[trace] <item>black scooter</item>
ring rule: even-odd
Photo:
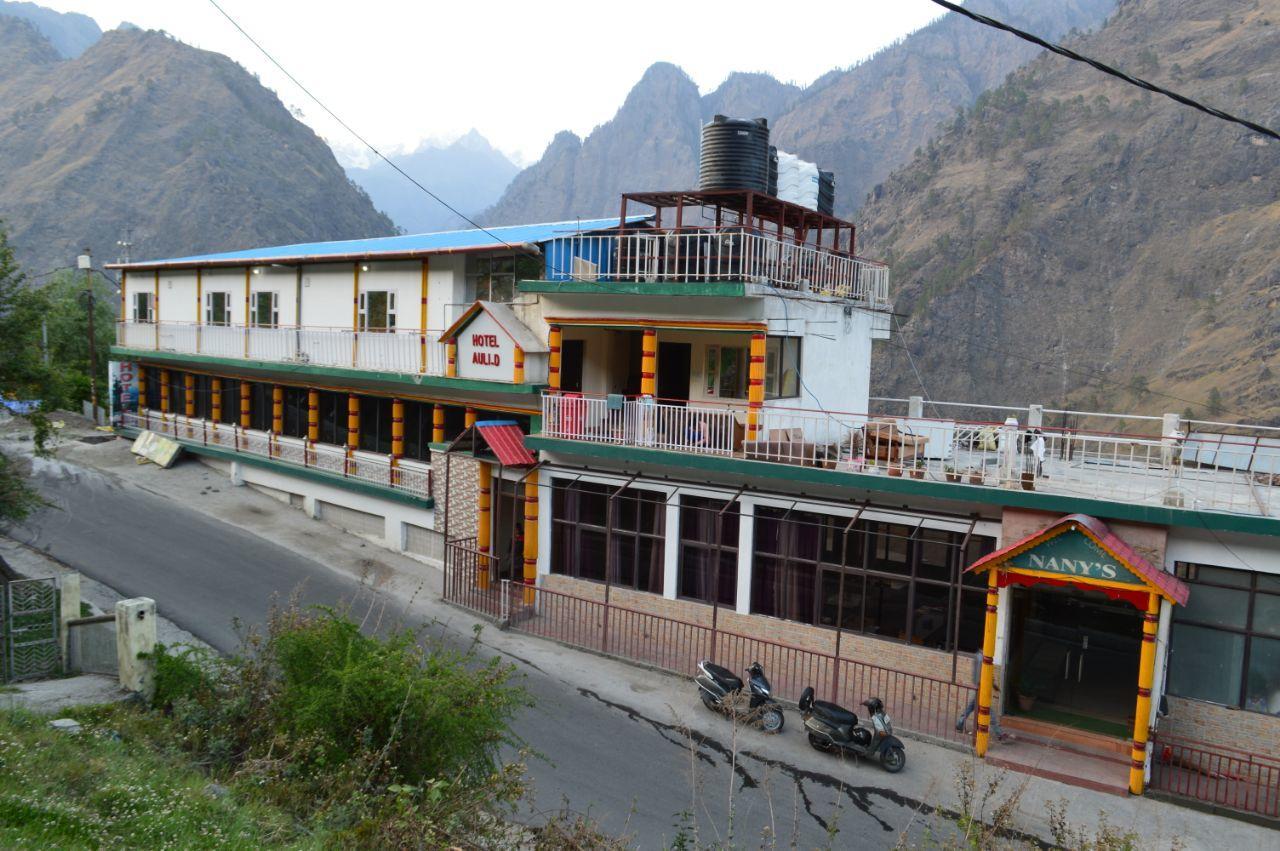
[[[862,757],[877,756],[886,772],[896,773],[902,770],[906,761],[903,743],[893,735],[892,721],[884,711],[883,703],[876,697],[863,702],[869,713],[870,728],[859,724],[856,714],[834,703],[814,699],[813,687],[806,687],[800,697],[799,706],[811,746],[820,751],[846,753]]]
[[[759,726],[767,733],[776,734],[783,729],[785,719],[780,707],[771,696],[771,687],[760,664],[756,662],[746,669],[749,680],[749,695],[743,695],[743,681],[727,669],[704,659],[698,665],[698,673],[695,678],[701,700],[708,709],[733,716],[741,715]]]

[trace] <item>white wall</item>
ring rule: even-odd
[[[162,270],[160,274],[159,321],[171,322],[193,323],[198,322],[196,274],[195,270]]]
[[[250,292],[255,298],[258,293],[275,292],[278,309],[278,324],[282,326],[291,326],[297,323],[297,273],[293,267],[281,267],[265,266],[253,268],[259,271],[250,275]],[[240,308],[243,313],[243,298]]]
[[[430,257],[428,281],[428,330],[442,331],[450,326],[459,314],[458,305],[466,302],[465,271],[465,255],[445,255]]]
[[[335,264],[313,264],[303,266],[302,324],[307,327],[349,330],[353,328],[354,267],[351,263]]]
[[[766,311],[770,335],[804,335],[801,350],[801,384],[799,397],[766,401],[766,407],[789,407],[861,414],[866,412],[869,404],[872,332],[872,314],[855,308],[846,311],[844,304],[828,301],[807,301],[771,297],[766,300]]]
[[[245,309],[245,267],[231,267],[227,268],[205,269],[202,273],[202,289],[203,293],[218,292],[226,292],[230,294],[230,324],[235,325],[244,325],[247,320]],[[203,321],[203,313],[200,320]]]
[[[1276,538],[1200,530],[1183,527],[1170,527],[1166,546],[1165,569],[1172,572],[1176,562],[1186,562],[1272,574],[1280,574],[1280,539]]]

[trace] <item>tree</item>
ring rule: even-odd
[[[1219,388],[1215,387],[1210,391],[1206,407],[1209,416],[1218,417],[1224,413],[1225,407]]]

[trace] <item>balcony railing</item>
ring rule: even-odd
[[[425,499],[433,496],[432,474],[429,464],[403,459],[393,462],[391,456],[320,443],[310,443],[304,439],[284,436],[204,419],[142,409],[138,412],[123,412],[120,421],[123,426],[156,432],[175,439],[182,443],[216,447],[238,453],[253,455],[304,468],[316,469],[341,477],[389,488]]]
[[[1196,432],[1189,436],[1163,437],[941,419],[874,417],[868,415],[776,407],[761,408],[755,416],[755,440],[748,431],[751,424],[746,406],[548,393],[543,398],[543,436],[660,449],[990,488],[1019,489],[1100,500],[1275,517],[1280,509],[1280,440],[1232,434]]]
[[[413,329],[396,329],[356,332],[349,329],[314,327],[262,327],[238,325],[215,325],[173,322],[143,323],[117,323],[117,345],[134,349],[297,364],[303,364],[411,374],[444,375],[445,354],[438,331],[421,332]]]
[[[806,292],[853,300],[875,308],[889,308],[889,275],[887,266],[807,244],[799,244],[738,227],[671,231],[639,231],[565,237],[548,245],[548,274],[551,280],[580,280],[596,282],[694,282],[741,281],[788,291]]]

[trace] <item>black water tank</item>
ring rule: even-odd
[[[767,188],[767,194],[776,198],[778,190],[778,156],[776,146],[769,146],[769,164]]]
[[[733,189],[767,192],[769,185],[769,131],[766,119],[760,118],[752,120],[730,119],[722,115],[716,115],[711,122],[703,126],[701,134],[700,171],[699,188],[703,191]]]
[[[835,204],[835,177],[834,172],[819,170],[818,211],[833,217]]]

